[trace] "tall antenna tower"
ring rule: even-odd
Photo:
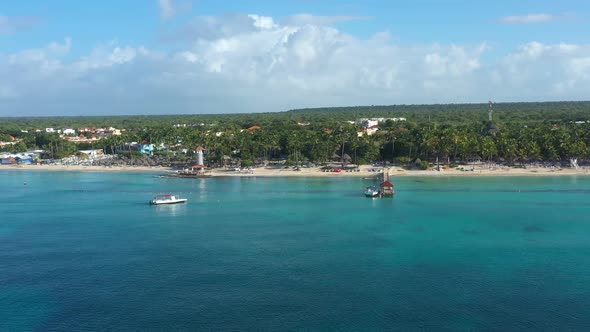
[[[491,122],[493,119],[493,103],[490,99],[489,101],[489,108],[488,113],[489,121]]]

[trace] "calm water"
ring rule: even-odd
[[[371,182],[344,177],[327,179],[220,178],[196,180],[164,179],[148,174],[125,174],[58,172],[17,172],[0,170],[0,330],[275,330],[417,330],[421,329],[486,330],[589,330],[590,322],[590,178],[394,178],[398,192],[394,199],[366,199],[361,190]],[[149,206],[146,202],[156,193],[173,192],[189,198],[187,205]]]

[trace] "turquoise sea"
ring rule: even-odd
[[[154,174],[23,171],[2,170],[0,174],[0,331],[199,330],[329,330],[352,331],[383,330],[578,330],[590,330],[590,177],[470,178],[393,178],[398,194],[392,199],[366,199],[361,192],[370,182],[357,178],[215,178],[194,180],[158,178]],[[154,194],[173,192],[190,199],[186,205],[151,206],[146,203]]]

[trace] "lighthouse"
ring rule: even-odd
[[[196,148],[197,160],[197,166],[204,166],[203,155],[203,151],[206,150],[202,147],[200,146]]]
[[[182,171],[178,172],[178,176],[184,178],[192,178],[209,177],[212,175],[205,172],[206,167],[205,167],[203,159],[203,154],[205,150],[203,147],[200,146],[195,149],[197,156],[197,160],[196,165],[193,165],[191,169],[186,169]]]

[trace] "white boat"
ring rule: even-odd
[[[150,204],[154,205],[175,204],[184,203],[188,200],[184,198],[179,198],[173,195],[169,194],[165,194],[163,195],[159,195],[155,196],[152,200],[149,201]]]
[[[378,197],[380,194],[380,192],[378,188],[374,186],[369,186],[371,187],[366,187],[364,193],[366,197]]]

